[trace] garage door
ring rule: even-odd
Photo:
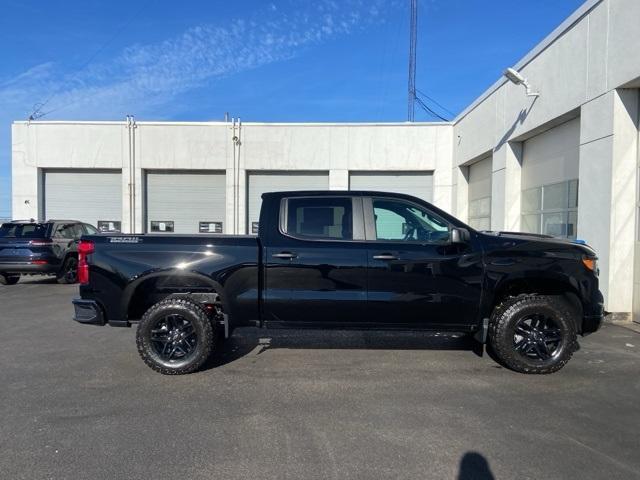
[[[433,196],[433,172],[350,172],[350,190],[368,190],[397,193],[412,195],[426,201],[432,202]]]
[[[490,230],[491,226],[491,187],[492,165],[492,158],[488,157],[473,164],[469,167],[469,184],[468,189],[469,211],[469,225],[479,230]]]
[[[106,170],[48,170],[43,173],[43,205],[44,217],[48,219],[69,219],[78,220],[95,226],[104,231],[121,231],[122,203],[122,180],[120,171]]]
[[[329,190],[329,179],[328,172],[297,172],[293,173],[279,172],[249,172],[247,176],[247,199],[248,213],[247,232],[257,234],[260,209],[262,201],[261,196],[264,193],[278,191],[319,190]]]
[[[226,208],[225,196],[226,184],[224,172],[146,171],[146,228],[148,233],[180,233],[184,234],[205,233],[224,233],[227,227],[224,223]]]
[[[525,141],[523,145],[522,183],[522,193],[521,206],[522,210],[521,225],[522,231],[547,234],[562,237],[575,238],[577,230],[579,152],[580,121],[576,118]]]

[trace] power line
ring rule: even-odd
[[[88,66],[92,63],[95,58],[113,42],[138,16],[146,7],[149,1],[145,1],[137,11],[105,42],[82,64],[77,68],[75,72],[69,80],[70,81],[74,79]],[[67,107],[70,104],[63,105],[45,112],[41,111],[55,96],[63,88],[61,87],[53,91],[45,101],[41,103],[37,103],[33,106],[33,110],[28,120],[35,120],[43,117],[53,112]]]
[[[408,121],[413,122],[415,117],[415,109],[416,91],[415,87],[416,69],[417,32],[418,27],[417,0],[410,0],[410,17],[409,40],[409,57],[408,80]]]
[[[440,115],[428,106],[423,100],[416,96],[415,101],[428,113],[434,116],[443,121],[449,121],[448,119]]]
[[[445,107],[434,99],[430,97],[420,90],[416,88],[416,92],[418,93],[439,107],[444,111],[450,115],[455,117],[456,114],[450,110]]]

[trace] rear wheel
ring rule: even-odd
[[[214,348],[216,333],[213,323],[204,309],[198,304],[190,300],[173,298],[164,300],[151,307],[143,316],[137,328],[136,341],[139,354],[145,363],[154,370],[163,374],[172,375],[185,374],[193,372],[200,368],[210,356]]]
[[[523,295],[507,299],[494,310],[489,327],[489,343],[498,360],[509,368],[522,373],[545,374],[560,370],[570,359],[577,346],[576,329],[571,312],[560,296]]]
[[[65,261],[62,268],[58,274],[57,279],[58,283],[63,284],[72,284],[77,282],[77,274],[78,262],[77,258],[73,257],[68,257]]]
[[[0,284],[7,285],[13,285],[17,284],[20,278],[19,274],[10,275],[4,274],[0,274]]]

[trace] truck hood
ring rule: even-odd
[[[551,248],[556,249],[563,246],[567,247],[567,249],[580,251],[585,254],[591,256],[596,256],[595,250],[587,244],[567,239],[555,237],[549,235],[530,233],[502,231],[483,231],[482,234],[498,239],[513,240],[518,242],[516,243],[527,242],[527,243],[532,242],[538,244],[547,245]]]

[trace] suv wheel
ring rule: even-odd
[[[72,284],[77,282],[77,274],[78,262],[77,258],[73,257],[68,257],[65,261],[62,268],[58,274],[57,279],[58,283],[63,284]]]
[[[20,278],[20,275],[14,275],[0,274],[0,284],[7,285],[13,285],[17,284]]]
[[[152,369],[163,374],[174,375],[192,373],[201,367],[209,357],[214,348],[216,332],[213,323],[204,309],[198,304],[190,300],[174,298],[164,300],[152,306],[143,316],[138,326],[136,336],[137,349],[143,361]]]
[[[523,373],[546,374],[560,370],[570,359],[577,346],[575,323],[567,306],[560,296],[551,296],[523,295],[507,299],[493,311],[489,327],[489,343],[500,362],[510,369]]]

